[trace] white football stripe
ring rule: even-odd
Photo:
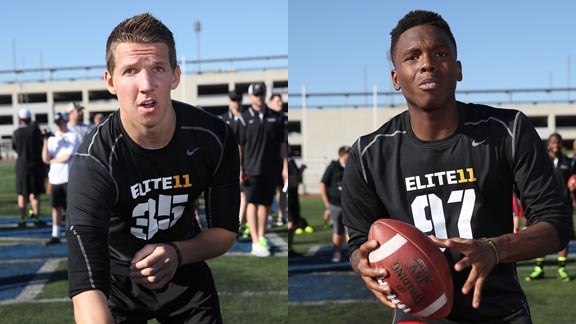
[[[368,257],[370,262],[373,263],[381,261],[388,257],[390,255],[394,253],[399,249],[407,242],[405,238],[399,234],[395,234],[392,238],[370,253]]]
[[[447,298],[445,294],[442,294],[439,298],[427,307],[416,314],[417,316],[424,317],[430,316],[443,307],[446,303],[447,302]]]

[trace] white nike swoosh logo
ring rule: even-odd
[[[195,148],[195,149],[191,151],[188,148],[186,152],[187,156],[191,156],[202,147],[199,147]]]
[[[477,140],[473,140],[472,142],[472,146],[475,147],[480,145],[484,143],[485,143],[488,138],[485,138],[484,140],[477,142],[475,141]]]

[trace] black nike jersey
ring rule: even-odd
[[[459,125],[454,134],[445,139],[426,142],[419,140],[411,130],[409,111],[399,114],[373,133],[359,138],[352,147],[344,173],[342,200],[344,211],[344,222],[350,232],[350,252],[354,251],[365,241],[371,224],[379,218],[393,218],[412,224],[424,232],[442,238],[460,237],[465,238],[477,238],[499,236],[513,231],[512,206],[512,186],[517,187],[529,224],[547,220],[556,227],[561,243],[560,250],[567,242],[568,234],[567,227],[569,212],[553,175],[552,164],[545,151],[540,138],[524,114],[518,111],[458,102]],[[486,280],[479,309],[472,309],[472,294],[465,296],[460,292],[471,268],[461,272],[453,272],[455,300],[449,320],[484,323],[502,318],[526,306],[526,299],[517,277],[514,263],[498,264]],[[462,256],[449,250],[445,255],[452,266]]]
[[[283,114],[268,108],[264,108],[262,116],[251,107],[250,107],[241,114],[241,120],[238,124],[237,133],[238,142],[242,147],[243,165],[244,171],[247,175],[254,176],[271,176],[280,177],[282,170],[282,164],[283,158],[281,150],[282,144],[287,142],[286,133],[286,121]]]
[[[173,100],[176,117],[176,129],[170,142],[163,148],[150,150],[142,148],[130,139],[122,126],[118,110],[94,131],[83,143],[74,158],[68,185],[68,201],[67,234],[69,250],[69,280],[71,296],[90,289],[99,289],[108,294],[110,283],[110,272],[128,276],[130,260],[146,244],[190,239],[202,232],[194,215],[195,202],[200,194],[204,192],[207,223],[209,227],[219,227],[234,232],[238,230],[239,192],[239,157],[237,143],[230,127],[218,117],[199,109]],[[200,281],[208,278],[206,274],[194,273]]]
[[[13,132],[13,138],[12,136],[13,143],[12,145],[17,154],[16,168],[17,174],[27,171],[35,171],[44,169],[45,166],[42,160],[42,152],[43,140],[42,133],[38,126],[34,122],[29,124],[21,125]]]
[[[244,124],[244,121],[243,121],[241,116],[235,116],[230,110],[225,113],[218,116],[223,120],[232,128],[235,134],[238,132],[238,127]]]
[[[576,173],[576,162],[571,158],[560,152],[558,157],[556,161],[553,160],[554,168],[554,173],[558,180],[566,201],[569,206],[572,206],[572,202],[570,192],[567,185],[568,180],[570,176]]]
[[[338,206],[341,206],[342,176],[343,177],[344,168],[338,160],[333,160],[328,166],[325,171],[320,181],[325,184],[328,197],[330,204]]]

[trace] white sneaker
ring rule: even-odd
[[[251,254],[258,257],[266,257],[270,256],[270,251],[265,247],[259,244],[252,244],[252,247]]]
[[[335,252],[334,251],[333,256],[331,260],[332,263],[337,263],[341,262],[341,253],[337,252]]]

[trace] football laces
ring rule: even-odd
[[[387,293],[386,296],[388,300],[389,300],[405,313],[409,313],[412,309],[408,307],[399,300],[396,295],[391,293]],[[378,278],[377,280],[380,286],[388,286],[388,283],[382,278]]]

